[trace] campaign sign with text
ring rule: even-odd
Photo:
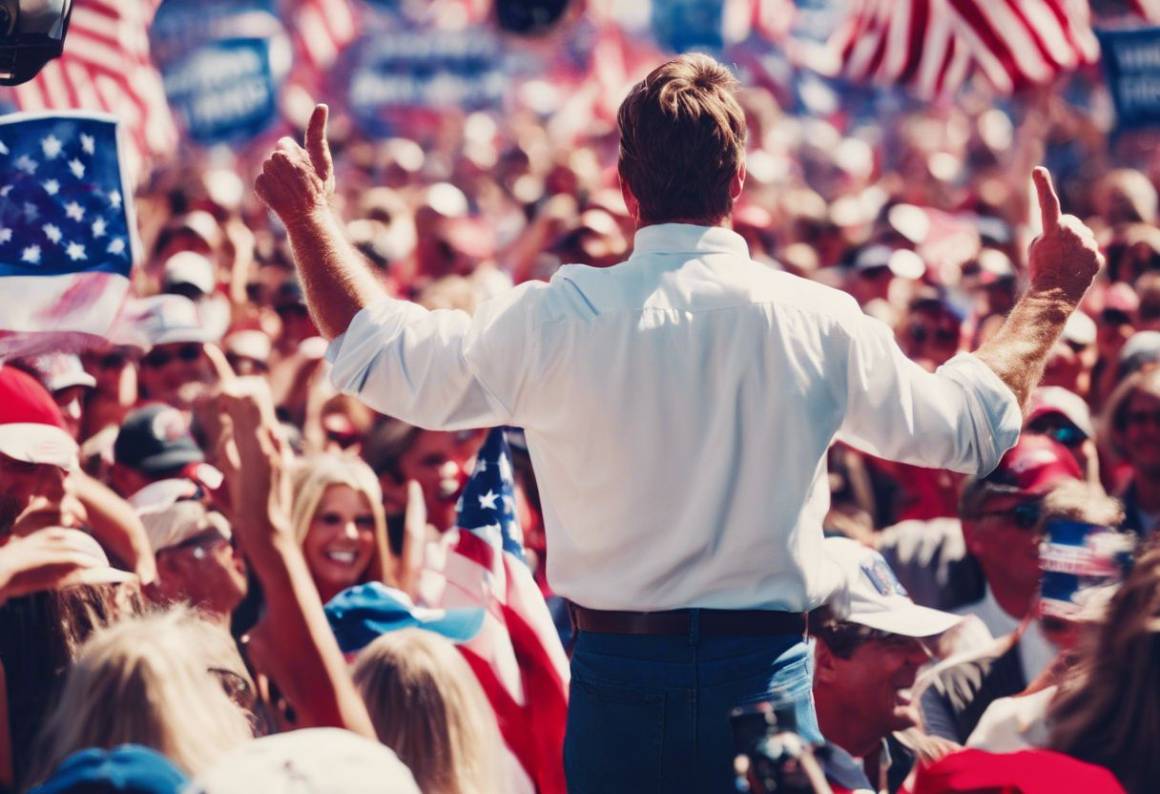
[[[442,110],[457,108],[471,111],[497,107],[501,103],[507,84],[503,61],[504,54],[496,35],[484,29],[453,31],[433,29],[384,32],[366,36],[358,42],[349,79],[348,98],[351,111],[365,130],[376,135],[391,135],[403,112],[421,109]]]
[[[1120,128],[1160,125],[1160,28],[1154,28],[1098,31],[1105,71],[1117,113],[1117,123]]]
[[[263,131],[277,116],[276,96],[281,82],[289,68],[289,43],[273,0],[167,0],[161,5],[149,33],[153,56],[161,72],[170,105],[193,141],[206,145],[246,140]]]
[[[248,139],[263,131],[277,116],[277,86],[271,66],[271,40],[262,38],[254,39],[227,39],[203,45],[165,69],[163,78],[167,96],[174,111],[183,121],[189,136],[196,142],[206,145]]]

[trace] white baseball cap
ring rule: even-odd
[[[213,333],[206,329],[195,304],[188,297],[172,294],[162,294],[139,299],[135,306],[136,313],[134,320],[137,327],[149,346],[179,343],[201,343],[215,341]]]
[[[179,544],[209,529],[215,529],[228,540],[232,535],[229,524],[221,514],[209,511],[201,502],[188,500],[178,501],[162,509],[141,511],[139,516],[144,526],[152,551],[156,553]]]
[[[181,251],[169,257],[163,265],[163,278],[166,289],[185,284],[191,285],[205,296],[214,291],[215,277],[213,263],[206,257],[193,251]]]
[[[334,728],[311,728],[263,737],[249,742],[226,756],[196,778],[188,790],[192,794],[249,794],[256,791],[292,791],[304,794],[421,794],[411,772],[387,746],[347,731]]]
[[[28,361],[40,376],[41,381],[50,392],[54,392],[74,386],[94,387],[96,383],[95,378],[85,371],[80,359],[76,354],[56,352],[40,355]]]
[[[911,600],[884,558],[876,551],[854,540],[836,537],[824,539],[823,548],[830,563],[837,567],[842,584],[827,603],[838,619],[897,635],[920,638],[930,637],[943,633],[961,621],[961,616],[918,605]]]

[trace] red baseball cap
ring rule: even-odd
[[[1016,495],[1039,496],[1044,494],[1066,479],[1083,480],[1083,474],[1073,455],[1061,444],[1046,436],[1022,434],[1017,443],[1004,455],[996,469],[983,480],[991,491],[1002,489]]]
[[[50,394],[35,378],[11,366],[0,366],[0,453],[16,460],[28,463],[55,465],[68,470],[76,460],[78,448],[75,439],[65,430],[62,414]]]

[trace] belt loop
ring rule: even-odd
[[[701,629],[700,625],[701,609],[694,608],[689,611],[690,617],[689,644],[694,646],[699,644]]]

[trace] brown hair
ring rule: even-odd
[[[1113,598],[1095,642],[1083,651],[1076,674],[1064,683],[1048,710],[1048,722],[1052,731],[1049,747],[1111,770],[1130,794],[1154,791],[1156,779],[1160,779],[1160,757],[1153,751],[1160,739],[1160,549],[1153,549],[1140,556],[1132,572]]]
[[[619,173],[639,202],[641,224],[683,220],[715,223],[732,214],[731,181],[743,166],[747,133],[744,113],[734,94],[737,82],[724,66],[704,54],[689,54],[665,63],[632,88],[617,112],[620,136]]]

